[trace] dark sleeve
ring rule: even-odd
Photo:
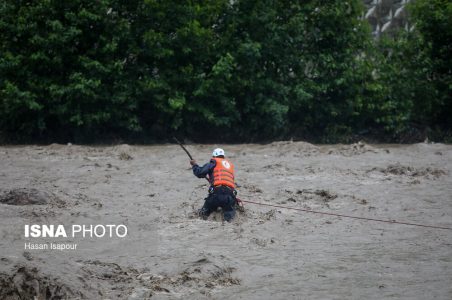
[[[211,160],[210,162],[205,164],[201,167],[198,165],[194,165],[192,168],[194,175],[198,177],[199,178],[205,178],[206,176],[206,175],[210,174],[213,169],[215,168],[216,164],[215,160]]]

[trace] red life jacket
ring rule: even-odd
[[[215,160],[216,164],[216,165],[213,171],[213,179],[212,184],[213,186],[217,186],[221,185],[226,186],[233,188],[235,188],[234,173],[234,165],[226,159],[214,157],[213,160]]]

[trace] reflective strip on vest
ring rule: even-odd
[[[216,186],[222,185],[232,187],[230,188],[235,188],[234,177],[234,166],[232,163],[225,159],[221,158],[212,158],[216,161],[216,165],[213,171],[213,185]]]

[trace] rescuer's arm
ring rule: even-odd
[[[215,160],[211,160],[210,162],[205,164],[201,167],[198,165],[197,165],[195,161],[191,161],[192,166],[193,174],[199,178],[205,178],[207,174],[208,174],[214,169],[216,164]]]

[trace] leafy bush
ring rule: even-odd
[[[412,13],[416,27],[415,31],[372,40],[368,24],[362,19],[363,7],[361,0],[309,0],[302,3],[264,0],[212,1],[103,0],[97,1],[78,0],[70,1],[41,0],[32,2],[5,0],[0,7],[0,135],[10,141],[62,141],[87,142],[117,139],[140,141],[153,141],[165,139],[171,134],[185,135],[199,141],[213,140],[234,141],[264,140],[294,137],[326,142],[350,141],[356,135],[374,135],[386,140],[396,140],[414,128],[429,128],[439,137],[451,128],[451,36],[452,4],[444,0],[417,0],[412,6]]]

